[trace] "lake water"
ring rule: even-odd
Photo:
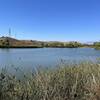
[[[61,60],[61,59],[66,62],[66,63],[75,61],[77,62],[81,61],[88,60],[96,61],[97,58],[100,58],[100,51],[98,50],[96,50],[92,48],[72,48],[74,49],[70,48],[40,48],[36,49],[0,49],[0,68],[7,67],[5,68],[14,67],[19,67],[25,69],[23,70],[28,70],[34,68],[32,67],[43,66],[45,67],[46,66],[50,67],[48,66],[54,66],[58,64]]]

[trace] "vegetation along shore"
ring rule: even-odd
[[[56,68],[52,69],[40,68],[38,70],[38,68],[33,72],[29,74],[28,75],[23,73],[23,77],[24,76],[21,80],[11,73],[8,74],[7,70],[3,69],[0,74],[0,100],[100,100],[100,65],[92,63],[93,62],[86,62],[84,63],[76,64],[72,64],[66,65],[62,64]]]
[[[93,43],[95,44],[84,44],[76,41],[66,42],[52,41],[43,41],[29,40],[20,40],[9,37],[1,37],[0,40],[0,48],[42,48],[46,47],[57,48],[75,48],[86,47],[90,47],[99,48],[100,47],[100,43],[98,42]]]

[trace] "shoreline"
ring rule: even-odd
[[[40,46],[36,45],[38,46],[0,46],[1,50],[3,48],[8,48],[6,49],[11,48],[73,48],[71,49],[76,48],[95,48],[97,47],[90,45],[92,46],[88,46],[82,45],[84,46],[74,47],[75,46],[72,47],[68,46],[70,47],[65,46],[67,47],[63,46],[62,47],[60,46]],[[98,46],[98,48],[99,48],[99,47]]]

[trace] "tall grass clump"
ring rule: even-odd
[[[11,74],[7,74],[7,72],[5,71],[1,71],[0,78],[0,100],[100,100],[100,65],[92,63],[82,63],[80,64],[75,64],[61,65],[60,67],[49,69],[44,69],[46,68],[36,70],[32,73],[29,74],[31,75],[24,75],[24,78],[20,80],[20,79]]]

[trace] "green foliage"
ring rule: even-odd
[[[48,45],[48,47],[64,47],[64,43],[60,42],[49,42]]]
[[[100,42],[94,42],[94,46],[100,47]]]
[[[69,42],[65,44],[65,47],[74,48],[81,47],[83,45],[81,43],[77,42]]]
[[[78,42],[48,42],[47,44],[46,42],[44,46],[47,47],[54,47],[67,48],[77,48],[82,46],[82,44]]]
[[[93,44],[96,50],[100,50],[100,42],[94,42],[94,44]]]

